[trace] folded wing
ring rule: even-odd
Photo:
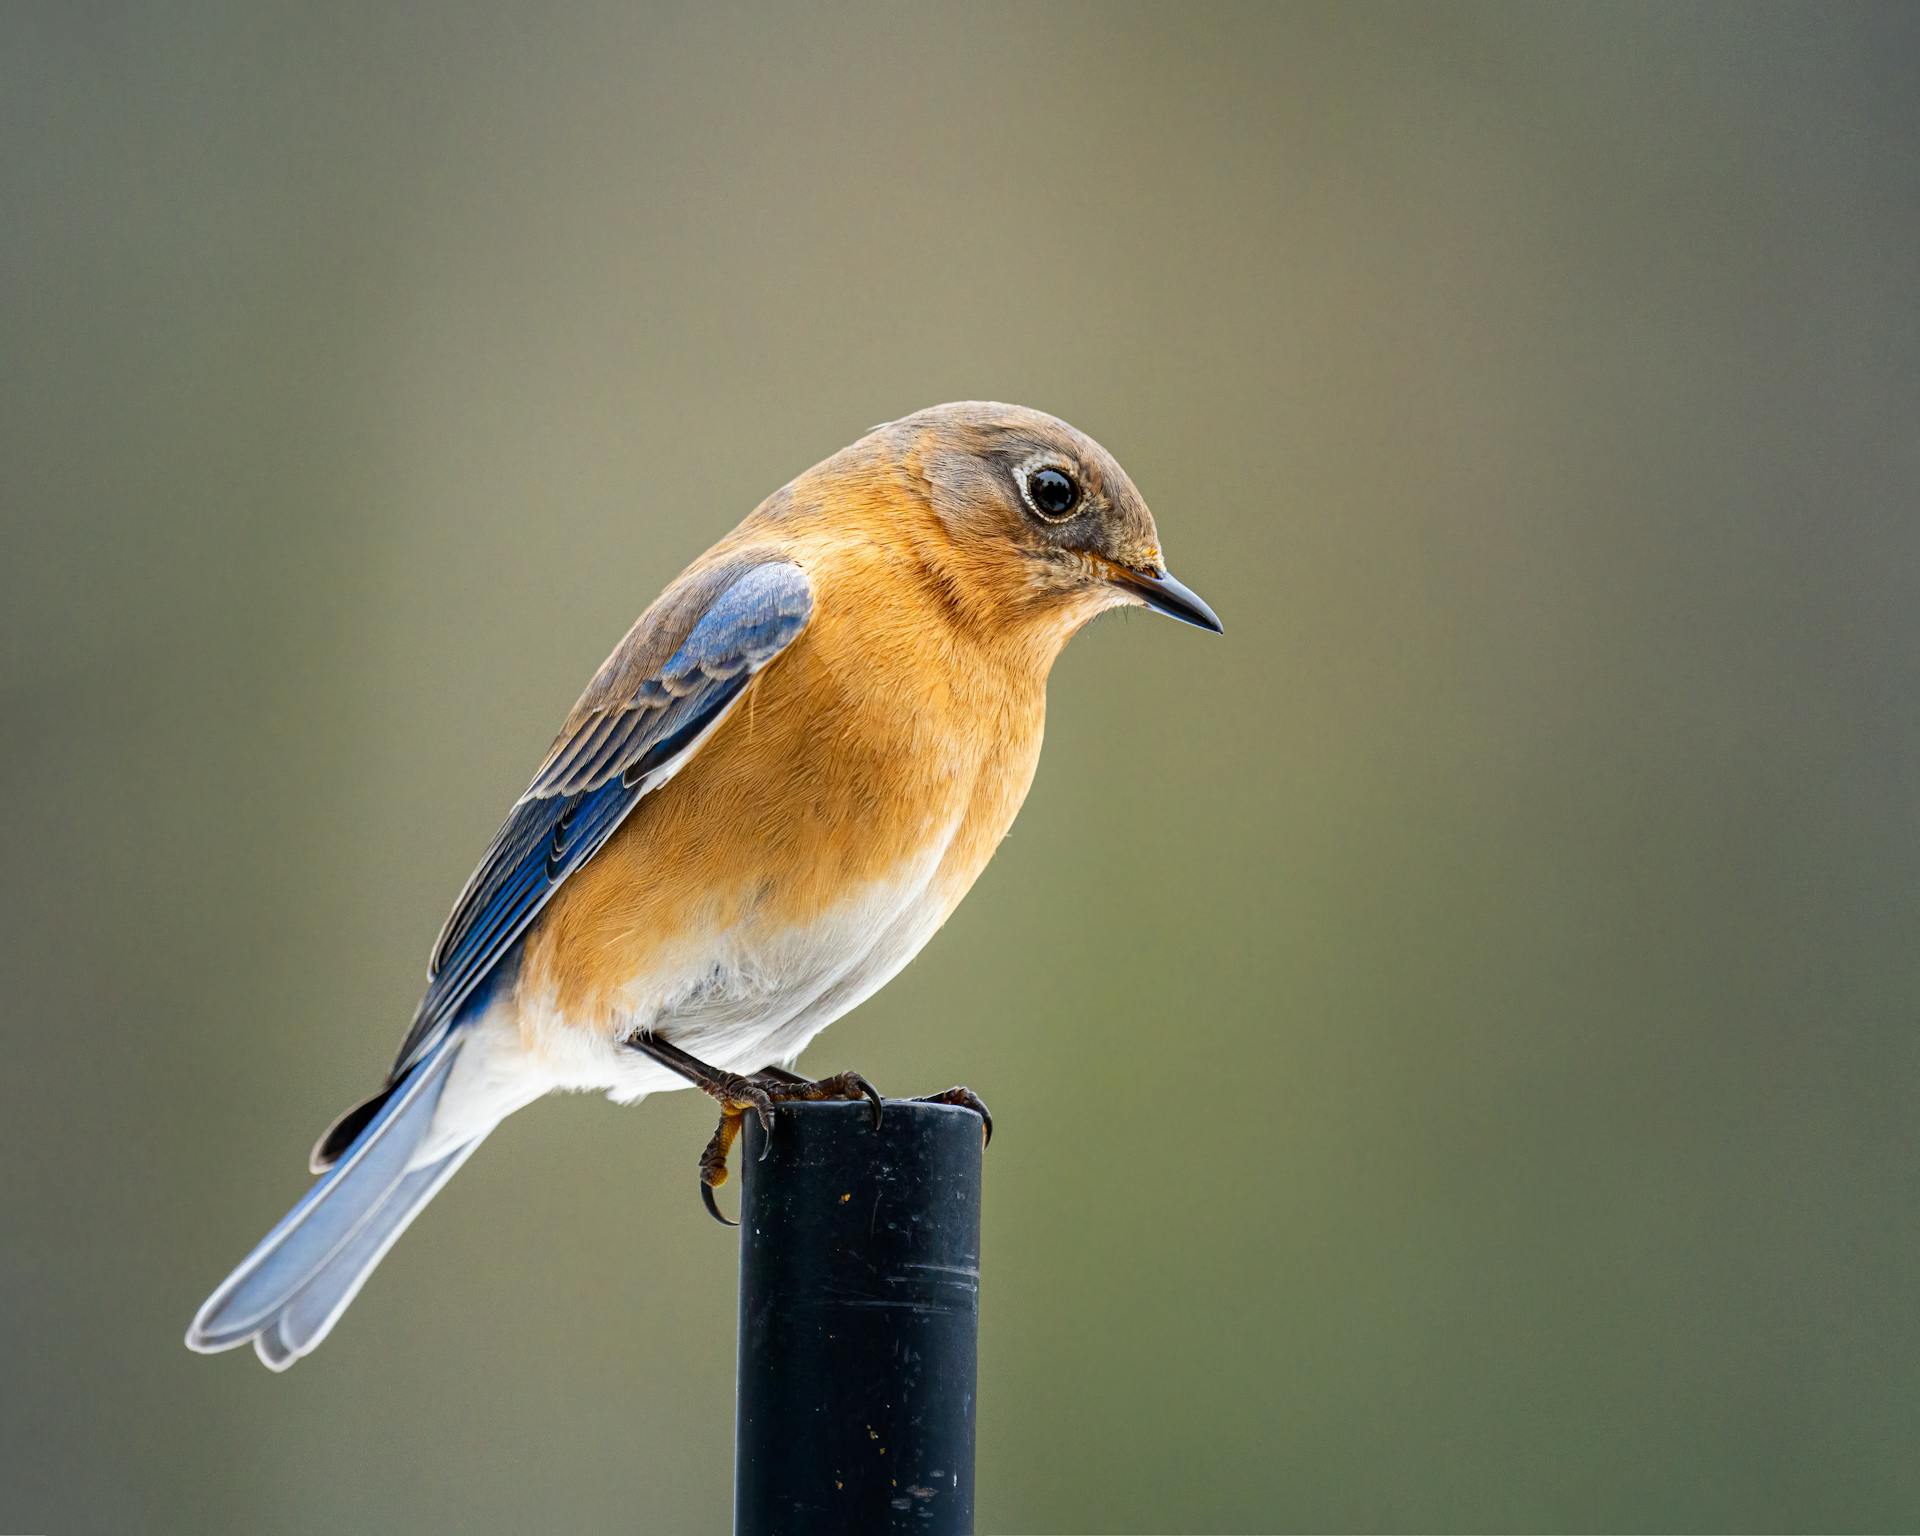
[[[426,993],[389,1076],[395,1082],[430,1050],[562,883],[593,856],[647,793],[681,768],[758,673],[798,637],[811,615],[811,592],[803,570],[784,561],[744,556],[685,576],[646,612],[598,673],[467,884],[434,948]]]

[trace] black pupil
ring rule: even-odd
[[[1073,480],[1059,469],[1045,468],[1030,475],[1028,489],[1035,506],[1048,516],[1063,516],[1074,507],[1078,492]]]

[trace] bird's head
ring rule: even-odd
[[[1075,428],[1041,411],[994,403],[968,402],[933,407],[877,429],[895,462],[932,511],[919,544],[927,566],[981,622],[1056,635],[1059,643],[1103,609],[1126,604],[1141,605],[1216,633],[1223,627],[1209,605],[1168,573],[1153,517],[1132,480],[1105,449]]]

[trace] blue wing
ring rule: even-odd
[[[649,790],[677,769],[738,698],[752,677],[795,640],[811,615],[811,593],[804,571],[789,563],[746,559],[715,566],[682,579],[647,611],[589,686],[530,786],[512,810],[458,901],[433,951],[428,988],[388,1080],[395,1082],[444,1036],[458,1014],[566,878],[589,861]]]

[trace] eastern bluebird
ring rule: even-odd
[[[922,948],[977,878],[1025,798],[1040,754],[1047,673],[1069,636],[1105,608],[1138,603],[1217,633],[1213,610],[1166,571],[1151,514],[1129,477],[1099,445],[1056,418],[1021,407],[966,402],[936,407],[879,427],[777,492],[682,574],[641,616],[591,682],[461,894],[432,952],[428,986],[382,1091],[333,1122],[311,1154],[318,1181],[203,1305],[186,1335],[189,1348],[211,1353],[249,1342],[275,1371],[315,1349],[406,1225],[506,1115],[554,1090],[600,1090],[619,1103],[692,1083],[720,1102],[721,1124],[700,1162],[709,1208],[742,1114],[800,1097],[879,1096],[853,1072],[811,1083],[788,1070],[819,1030],[878,990]],[[939,1097],[985,1110],[964,1088]]]

